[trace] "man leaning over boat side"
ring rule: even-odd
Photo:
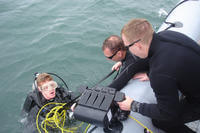
[[[111,35],[104,41],[102,46],[102,50],[106,58],[113,61],[117,62],[112,68],[112,70],[115,70],[120,71],[119,75],[116,77],[108,87],[114,88],[118,90],[118,91],[122,89],[134,75],[134,79],[138,78],[142,81],[148,80],[148,78],[147,73],[142,72],[143,71],[148,70],[148,60],[146,59],[140,59],[132,54],[131,55],[130,51],[125,48],[123,41],[120,36],[115,35]],[[126,111],[118,110],[118,120],[122,121],[127,119],[129,114],[130,114],[130,111]],[[147,65],[142,65],[145,63]],[[119,70],[120,68],[121,66],[121,70]],[[137,72],[141,72],[141,73],[137,73]]]
[[[162,31],[158,33],[155,33],[151,25],[147,20],[143,19],[131,19],[122,29],[121,34],[125,45],[132,53],[141,58],[149,58],[149,73],[150,83],[153,90],[156,96],[157,104],[153,104],[141,103],[134,100],[134,98],[126,97],[126,100],[118,103],[121,109],[126,110],[130,110],[134,111],[151,118],[154,125],[168,133],[195,133],[183,123],[194,121],[200,119],[200,87],[199,83],[200,67],[200,47],[193,40],[186,36],[180,33],[172,31]],[[179,91],[184,95],[184,99],[179,99]]]
[[[103,42],[102,49],[103,52],[105,57],[108,59],[113,61],[116,62],[111,69],[114,70],[120,71],[119,75],[114,79],[110,85],[107,86],[120,90],[124,87],[131,78],[135,79],[139,79],[140,81],[144,81],[149,80],[149,79],[146,72],[144,71],[148,71],[148,59],[141,59],[138,57],[134,55],[128,50],[125,47],[123,41],[120,36],[115,35],[111,35]]]

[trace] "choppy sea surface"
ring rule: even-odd
[[[101,48],[103,41],[109,36],[113,34],[120,35],[120,31],[124,24],[133,18],[146,18],[151,22],[155,30],[157,30],[164,20],[166,12],[169,12],[176,4],[179,0],[108,0],[71,0],[73,1],[65,0],[0,0],[0,133],[22,133],[20,113],[27,93],[31,91],[33,80],[33,74],[36,72],[52,72],[57,74],[65,80],[71,90],[75,90],[78,86],[83,85],[92,86],[111,71],[111,67],[114,63],[106,59],[103,55]],[[112,77],[101,84],[106,85],[112,81]]]

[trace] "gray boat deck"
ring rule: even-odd
[[[200,120],[199,120],[185,124],[189,127],[190,127],[190,128],[198,133],[200,133]]]

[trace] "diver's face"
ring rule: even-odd
[[[49,100],[54,98],[56,94],[56,88],[58,87],[56,82],[52,80],[51,81],[47,81],[40,83],[39,90],[42,94],[46,100]]]

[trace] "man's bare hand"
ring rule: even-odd
[[[139,79],[141,81],[148,81],[149,80],[149,76],[148,78],[147,73],[138,73],[134,75],[133,79]]]
[[[126,95],[126,99],[125,100],[121,102],[117,102],[121,110],[125,110],[130,111],[131,109],[131,104],[133,101],[133,99],[127,96]]]
[[[123,63],[119,61],[118,63],[117,61],[117,63],[113,65],[112,70],[113,71],[114,70],[119,71],[120,68],[122,64]]]

